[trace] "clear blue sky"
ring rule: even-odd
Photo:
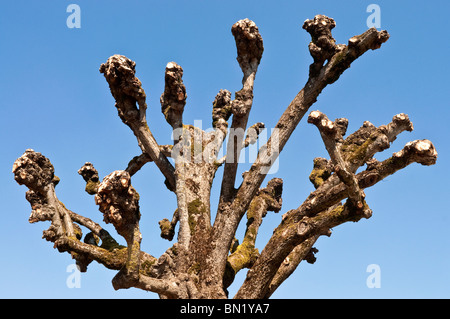
[[[236,61],[236,49],[230,29],[233,23],[246,17],[256,22],[263,37],[265,49],[255,84],[255,98],[249,122],[264,121],[267,127],[273,127],[284,109],[305,83],[311,58],[308,51],[309,35],[301,27],[305,19],[324,14],[335,19],[337,25],[333,33],[338,43],[347,43],[348,38],[366,31],[367,5],[377,3],[381,10],[381,28],[388,30],[392,38],[378,50],[368,52],[354,63],[337,82],[325,89],[313,107],[327,114],[329,118],[345,117],[349,119],[349,132],[354,132],[366,119],[378,126],[389,122],[395,114],[403,112],[410,116],[415,128],[412,133],[404,132],[390,148],[376,158],[383,160],[411,140],[427,138],[433,141],[439,154],[438,163],[430,168],[414,164],[366,191],[367,201],[374,213],[371,219],[337,227],[330,238],[320,238],[316,245],[319,251],[315,265],[302,264],[273,297],[282,298],[450,298],[449,213],[449,162],[448,121],[450,117],[448,89],[450,48],[448,30],[449,1],[443,1],[278,1],[103,1],[27,1],[2,1],[0,13],[0,130],[2,155],[0,159],[1,199],[1,217],[0,298],[153,298],[157,295],[135,289],[114,291],[110,282],[115,273],[94,262],[81,277],[81,288],[67,288],[66,281],[70,274],[66,270],[73,262],[68,254],[60,254],[41,238],[49,223],[28,224],[31,209],[25,198],[26,188],[15,183],[11,170],[13,162],[29,147],[41,152],[51,160],[61,181],[57,188],[58,197],[71,210],[102,223],[102,217],[92,197],[84,192],[84,182],[76,171],[87,161],[93,162],[102,178],[114,170],[125,168],[129,160],[140,152],[133,134],[119,119],[105,79],[97,69],[112,54],[124,54],[136,62],[137,73],[147,94],[149,125],[159,144],[170,144],[170,129],[160,112],[159,98],[164,88],[164,68],[168,61],[175,61],[183,67],[188,100],[184,115],[186,124],[203,119],[204,128],[210,127],[212,100],[220,89],[240,90],[242,74]],[[283,210],[278,215],[271,213],[264,219],[257,245],[261,249],[286,210],[298,207],[313,188],[308,179],[314,157],[327,155],[316,128],[303,119],[281,155],[278,172],[272,176],[284,178]],[[172,244],[159,237],[158,220],[171,217],[176,205],[175,197],[163,185],[163,177],[154,165],[149,164],[133,178],[133,184],[141,196],[143,249],[158,257]],[[68,29],[66,7],[73,2],[81,7],[81,29]],[[375,263],[381,268],[381,288],[368,289],[366,267]],[[212,201],[216,204],[221,172],[218,172]],[[244,279],[243,274],[237,277],[237,284]]]

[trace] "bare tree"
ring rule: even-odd
[[[234,298],[268,298],[293,272],[302,260],[314,263],[317,250],[313,245],[321,235],[330,236],[332,228],[344,223],[371,217],[372,212],[365,200],[364,189],[374,185],[388,176],[414,162],[424,165],[436,164],[437,152],[429,140],[415,140],[380,163],[374,157],[377,153],[387,149],[402,131],[412,131],[413,126],[407,114],[396,114],[390,123],[377,127],[367,121],[353,133],[346,136],[348,120],[342,117],[333,121],[319,111],[310,111],[307,122],[317,126],[330,159],[315,158],[309,179],[316,188],[299,207],[287,211],[262,251],[255,248],[255,241],[261,224],[268,211],[281,211],[283,181],[275,177],[263,185],[266,175],[299,123],[325,87],[335,82],[353,61],[368,51],[378,49],[389,37],[389,33],[372,28],[349,39],[348,44],[337,44],[330,31],[335,27],[335,20],[319,14],[314,19],[305,21],[303,27],[311,36],[309,50],[313,59],[306,84],[286,108],[267,142],[259,150],[257,157],[236,188],[238,160],[242,150],[257,140],[265,124],[257,123],[247,129],[249,114],[252,107],[255,76],[263,53],[263,40],[255,23],[247,19],[236,22],[231,29],[237,45],[237,60],[243,72],[242,89],[232,97],[229,91],[221,89],[214,100],[212,110],[212,131],[207,132],[197,127],[183,123],[183,113],[187,97],[182,78],[184,69],[174,62],[168,63],[165,72],[165,89],[161,96],[161,110],[166,120],[173,128],[173,145],[159,145],[152,134],[146,119],[146,95],[140,81],[135,75],[135,62],[121,55],[111,56],[100,68],[115,99],[119,117],[134,133],[143,154],[131,159],[126,170],[117,170],[100,180],[97,170],[88,161],[78,172],[86,182],[86,191],[93,195],[106,223],[111,223],[127,243],[123,247],[99,224],[68,209],[57,197],[55,188],[59,180],[50,161],[43,155],[30,149],[14,162],[13,171],[16,182],[27,186],[26,198],[31,204],[30,222],[51,221],[50,227],[43,232],[43,237],[54,244],[58,252],[69,252],[83,272],[92,261],[118,271],[112,281],[114,289],[137,288],[158,293],[161,298],[229,298],[227,290],[240,270],[248,268],[247,276]],[[139,195],[131,184],[131,178],[147,162],[154,162],[164,176],[167,188],[176,194],[178,209],[159,222],[162,238],[172,241],[177,231],[177,241],[158,258],[141,250]],[[211,219],[211,187],[218,168],[223,165],[223,176],[215,221]],[[235,238],[237,228],[246,214],[246,231],[241,243]],[[221,147],[226,149],[226,156],[219,156]],[[83,239],[82,227],[88,230]],[[357,174],[357,168],[366,167]]]

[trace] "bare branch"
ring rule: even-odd
[[[125,170],[132,176],[138,172],[145,164],[149,162],[153,162],[152,158],[146,153],[141,153],[143,154],[133,157],[133,158],[128,164],[127,168]],[[167,157],[171,157],[171,153],[173,146],[174,145],[159,145],[160,151]]]
[[[233,25],[231,30],[236,42],[237,52],[237,60],[244,74],[243,84],[245,84],[246,77],[253,73],[255,73],[260,62],[264,50],[262,38],[259,32],[258,28],[254,22],[248,19],[244,19],[237,22]]]
[[[176,225],[178,222],[179,218],[178,209],[176,209],[173,215],[173,217],[171,221],[165,218],[159,222],[160,227],[161,231],[161,237],[170,241],[172,240],[175,233],[175,229]]]
[[[68,252],[72,254],[76,254],[87,257],[91,260],[94,260],[105,266],[106,268],[114,270],[120,270],[126,262],[127,255],[126,248],[111,250],[112,251],[90,244],[84,243],[72,238],[62,237],[55,241],[55,245],[59,252]]]
[[[244,147],[248,147],[248,146],[253,144],[256,143],[257,140],[259,135],[265,128],[265,124],[261,122],[258,122],[251,126],[247,131],[247,135],[244,141]]]
[[[334,55],[342,49],[342,45],[336,45],[335,39],[333,37],[331,31],[336,25],[335,20],[323,15],[317,15],[311,20],[306,20],[303,25],[303,29],[304,29],[311,34],[312,40],[309,45],[309,51],[315,62],[310,67],[310,77],[317,76],[326,60],[330,60]]]
[[[228,126],[227,122],[232,113],[231,104],[231,93],[227,90],[220,90],[218,94],[217,94],[213,103],[212,120],[212,124],[213,128],[217,128],[222,130],[225,136],[227,132],[226,130]]]
[[[264,298],[269,298],[282,283],[296,270],[301,261],[305,260],[309,263],[314,263],[315,259],[314,255],[318,250],[312,247],[320,236],[321,235],[314,235],[307,239],[303,242],[295,247],[289,255],[288,255],[280,266],[277,272],[271,282],[269,286],[268,291]]]
[[[377,128],[368,121],[364,122],[363,126],[355,132],[346,138],[340,150],[345,161],[348,163],[350,171],[354,172],[361,166],[373,157],[378,152],[380,152],[390,147],[390,143],[392,143],[401,132],[413,130],[413,125],[408,116],[408,115],[402,113],[394,116],[392,120],[389,124],[381,126]]]
[[[175,185],[174,168],[167,158],[161,151],[147,124],[145,113],[147,107],[145,101],[146,96],[139,80],[135,75],[135,62],[121,55],[114,55],[109,58],[106,63],[102,64],[99,71],[103,73],[109,85],[112,94],[116,101],[116,106],[119,116],[125,124],[127,124],[133,131],[143,152],[149,155],[166,178],[166,184],[170,190],[175,191]],[[139,106],[139,111],[136,105],[137,102]]]
[[[28,197],[31,201],[31,204],[38,204],[40,207],[36,207],[34,217],[29,220],[41,220],[50,218],[56,232],[55,236],[64,236],[75,237],[74,226],[67,211],[62,204],[57,198],[55,192],[55,179],[53,166],[49,160],[40,153],[36,152],[29,148],[26,152],[13,163],[13,170],[14,176],[17,183],[26,185],[32,191]],[[44,211],[45,216],[40,217],[38,210],[42,213]]]
[[[281,209],[282,201],[281,197],[283,181],[279,178],[275,178],[270,180],[266,188],[259,190],[259,191],[252,201],[247,212],[247,226],[243,242],[239,245],[228,258],[227,264],[229,269],[228,273],[225,274],[224,287],[228,287],[234,278],[235,274],[243,268],[250,268],[252,266],[259,256],[258,249],[255,248],[255,244],[258,231],[263,219],[266,215],[268,211],[272,211],[277,212]]]
[[[331,163],[326,159],[324,158],[318,157],[313,160],[314,166],[309,178],[311,182],[314,186],[316,189],[322,185],[331,175],[333,171],[333,167]]]
[[[174,62],[169,62],[166,67],[165,72],[165,89],[160,99],[161,105],[161,110],[167,121],[174,129],[182,127],[182,116],[187,96],[185,87],[182,80],[183,70],[181,66]]]
[[[342,138],[342,131],[338,129],[338,125],[328,119],[326,115],[318,111],[312,111],[308,118],[308,123],[313,123],[319,130],[327,150],[334,165],[334,170],[344,184],[346,184],[349,189],[349,197],[353,202],[354,206],[361,210],[365,207],[363,203],[365,196],[364,192],[359,187],[356,179],[353,173],[349,171],[347,163],[343,159],[341,155],[340,149]],[[372,214],[371,210],[363,211],[367,218]],[[341,118],[340,123],[344,122]]]
[[[139,277],[140,253],[140,244],[142,237],[139,228],[139,221],[140,217],[139,206],[139,195],[131,185],[130,176],[126,171],[114,171],[103,179],[99,186],[95,199],[100,211],[104,214],[104,221],[107,223],[112,223],[119,234],[125,238],[128,248],[128,255],[125,267],[113,278],[113,285],[115,289],[128,288],[136,284]]]
[[[135,287],[148,291],[151,291],[172,299],[178,298],[182,298],[182,292],[179,285],[173,282],[166,280],[153,278],[148,276],[140,275],[139,280],[135,285]]]
[[[146,163],[154,161],[150,157],[147,153],[143,153],[139,155],[132,158],[129,162],[126,169],[124,170],[126,171],[132,176],[138,172]]]
[[[231,127],[235,132],[244,132],[246,128],[251,107],[253,103],[253,89],[256,73],[264,50],[262,38],[255,23],[248,19],[244,19],[235,23],[232,28],[232,33],[235,38],[237,50],[237,59],[244,75],[242,80],[243,88],[235,94],[235,99],[231,103],[231,108],[233,115]],[[240,133],[230,137],[227,147],[227,157],[225,164],[221,189],[220,202],[222,204],[230,201],[234,194],[234,187],[239,158],[243,145],[243,137]]]
[[[119,116],[125,124],[130,125],[134,122],[146,122],[145,115],[147,106],[146,103],[146,95],[143,89],[140,81],[135,75],[135,69],[136,63],[124,56],[120,55],[112,55],[107,61],[107,62],[101,65],[99,71],[103,73],[109,85],[112,94],[116,101],[116,106]],[[138,110],[136,103],[140,106]]]

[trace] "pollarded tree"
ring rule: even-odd
[[[183,69],[174,62],[168,63],[165,72],[165,88],[160,100],[164,117],[173,129],[174,145],[159,145],[152,134],[146,119],[146,95],[135,73],[135,62],[121,55],[113,55],[100,68],[115,99],[119,117],[133,132],[143,153],[132,159],[126,169],[112,172],[101,181],[94,166],[87,161],[78,172],[86,182],[86,191],[94,196],[106,223],[111,223],[127,243],[123,247],[99,224],[68,209],[57,198],[55,188],[59,180],[49,159],[29,148],[13,165],[15,180],[29,188],[25,195],[32,208],[29,222],[50,221],[51,225],[42,235],[47,240],[53,242],[58,252],[69,252],[83,272],[92,260],[118,271],[112,281],[114,289],[137,288],[158,293],[161,298],[228,298],[227,288],[232,283],[237,272],[247,267],[247,276],[234,298],[268,298],[292,273],[303,259],[313,264],[317,250],[313,245],[321,235],[329,236],[332,228],[346,222],[369,218],[372,213],[365,200],[364,190],[413,162],[431,166],[437,159],[437,152],[429,140],[418,140],[407,143],[404,148],[382,162],[376,160],[373,155],[388,148],[400,132],[413,130],[413,125],[406,114],[395,115],[390,123],[376,127],[368,121],[345,138],[348,119],[340,118],[333,121],[319,111],[310,112],[307,121],[317,127],[331,159],[315,158],[310,178],[315,189],[298,208],[287,211],[263,250],[259,252],[254,246],[259,227],[268,211],[280,212],[283,180],[275,177],[262,186],[265,177],[294,130],[327,85],[334,83],[353,61],[369,50],[378,49],[389,37],[389,33],[371,28],[362,34],[350,38],[347,45],[336,43],[331,31],[335,26],[335,20],[319,14],[314,19],[305,21],[303,27],[311,36],[309,50],[313,59],[306,84],[286,108],[267,142],[259,149],[257,158],[248,171],[244,173],[239,188],[235,188],[238,159],[242,150],[256,141],[265,124],[257,123],[247,128],[249,114],[252,107],[254,79],[263,53],[263,41],[255,23],[247,19],[239,21],[231,27],[237,48],[237,60],[243,72],[243,88],[232,97],[229,91],[221,90],[214,99],[212,111],[213,132],[182,123],[187,94],[182,79]],[[159,222],[162,238],[172,241],[177,230],[177,241],[158,258],[141,250],[139,195],[131,184],[131,178],[147,162],[154,162],[164,176],[167,188],[176,194],[178,208],[174,213]],[[217,169],[224,165],[219,202],[215,219],[211,221],[211,188]],[[241,243],[235,238],[236,230],[246,214],[246,231]],[[81,226],[89,231],[83,238]],[[223,145],[226,155],[218,156]],[[356,169],[365,165],[365,169],[358,173]],[[174,167],[167,157],[173,157]],[[227,146],[223,144],[228,133]]]

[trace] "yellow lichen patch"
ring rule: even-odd
[[[195,233],[198,218],[204,213],[205,213],[206,209],[205,205],[203,204],[199,198],[196,199],[188,203],[188,221],[191,234]]]

